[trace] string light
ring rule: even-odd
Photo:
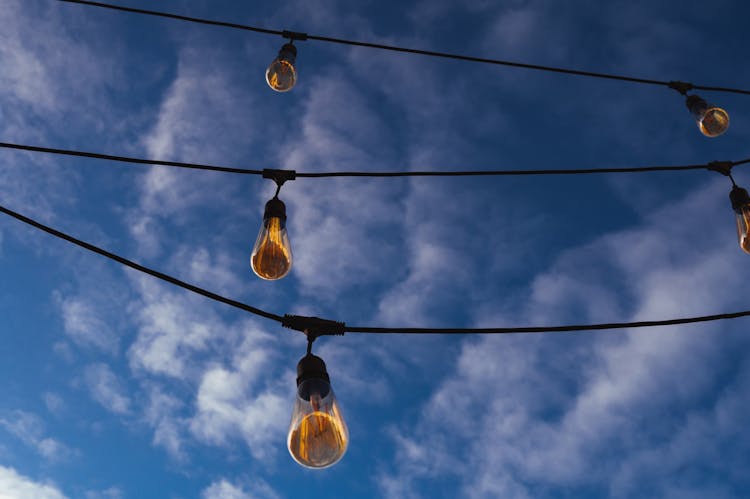
[[[672,87],[673,82],[660,80],[641,78],[624,75],[603,73],[503,60],[459,54],[420,49],[354,40],[264,28],[240,24],[186,16],[166,12],[142,9],[86,0],[57,0],[66,3],[71,3],[119,11],[159,17],[182,21],[235,29],[269,35],[281,36],[294,40],[309,40],[411,54],[479,63],[534,70],[594,78],[615,80],[633,83]],[[689,84],[691,89],[750,95],[750,90],[735,88]]]
[[[670,81],[668,86],[686,97],[686,106],[695,119],[699,129],[705,136],[713,138],[723,134],[729,128],[729,115],[725,110],[712,104],[708,104],[704,99],[697,95],[688,95],[688,92],[700,87],[695,86],[690,83],[679,81]]]
[[[286,226],[287,217],[285,204],[278,197],[281,188],[285,181],[294,179],[294,172],[282,170],[265,169],[263,173],[264,177],[272,179],[277,183],[277,189],[273,198],[266,203],[262,223],[251,256],[251,267],[256,275],[266,280],[278,280],[286,276],[291,270],[293,256]]]
[[[276,196],[266,203],[262,224],[251,255],[251,266],[256,275],[266,280],[277,280],[286,276],[291,269],[292,261],[292,251],[286,227],[286,211],[284,203]]]
[[[265,178],[275,179],[275,175],[286,175],[288,180],[296,178],[329,178],[340,177],[385,178],[414,177],[457,177],[480,176],[515,176],[538,175],[577,175],[600,174],[668,172],[674,173],[687,171],[714,170],[715,163],[729,163],[732,167],[750,163],[750,158],[728,162],[717,162],[683,165],[661,165],[621,167],[562,169],[558,168],[536,169],[470,170],[447,170],[442,168],[438,170],[370,171],[346,171],[300,172],[292,170],[247,169],[196,163],[170,161],[114,155],[87,151],[53,148],[16,143],[0,142],[0,148],[66,156],[87,158],[144,165],[149,165],[247,175],[261,175]]]
[[[218,294],[142,265],[133,261],[46,225],[22,214],[0,205],[0,212],[30,226],[128,267],[189,291],[249,313],[280,323],[283,327],[302,332],[308,331],[313,323],[316,327],[320,324],[334,325],[317,335],[342,335],[346,333],[381,334],[412,334],[416,335],[447,334],[457,335],[480,334],[524,334],[596,331],[670,326],[710,322],[750,317],[750,310],[690,317],[657,320],[551,326],[500,327],[488,328],[422,328],[349,326],[342,323],[311,317],[293,316],[289,315],[281,316]]]
[[[341,410],[332,388],[326,366],[322,359],[312,354],[311,349],[314,336],[308,336],[308,352],[297,364],[297,391],[287,438],[287,447],[293,459],[304,467],[318,469],[326,468],[338,462],[345,454],[349,441],[348,428],[342,416]]]
[[[342,335],[346,332],[370,333],[435,334],[503,334],[605,330],[685,324],[731,319],[750,316],[750,310],[725,314],[665,320],[583,325],[510,328],[458,329],[350,327],[343,323],[312,317],[290,315],[280,316],[217,294],[139,264],[45,225],[21,214],[0,206],[1,212],[42,231],[118,262],[124,265],[190,291],[259,316],[279,322],[284,327],[305,333],[308,339],[308,352],[298,363],[297,392],[287,439],[287,447],[294,460],[303,466],[318,469],[331,466],[340,460],[346,452],[349,441],[348,430],[338,403],[333,392],[325,363],[321,358],[312,354],[311,347],[315,338],[325,335]],[[750,198],[745,190],[734,186],[732,197],[733,207],[741,197],[743,210],[750,205]],[[745,235],[747,226],[745,218]]]
[[[689,95],[686,100],[686,104],[691,113],[694,117],[700,130],[703,135],[713,138],[725,133],[729,126],[729,115],[725,110],[707,102],[702,98],[696,95]]]
[[[287,43],[282,46],[277,56],[268,67],[265,74],[266,80],[270,88],[278,92],[286,92],[292,89],[296,83],[297,79],[297,71],[295,65],[297,51],[293,43]]]
[[[307,353],[297,364],[297,391],[287,438],[287,447],[294,460],[303,466],[316,469],[329,467],[341,460],[348,447],[349,435],[323,359],[312,354],[312,342],[320,335],[342,335],[346,332],[371,333],[446,334],[498,334],[600,330],[696,323],[750,316],[750,311],[667,320],[561,326],[506,328],[463,329],[348,327],[342,323],[311,317],[286,315],[282,317],[205,290],[131,261],[44,225],[29,218],[0,206],[0,211],[32,226],[135,269],[204,296],[278,322],[283,326],[306,334],[308,342]],[[287,92],[295,86],[297,79],[295,40],[313,40],[400,52],[582,76],[672,87],[686,97],[686,104],[703,134],[708,137],[716,137],[726,132],[729,126],[729,115],[725,110],[687,92],[694,89],[750,94],[749,90],[700,86],[674,81],[668,82],[620,75],[591,72],[408,48],[285,31],[279,31],[118,6],[83,0],[59,0],[68,2],[283,36],[288,39],[265,72],[266,82],[276,92]],[[287,170],[262,170],[263,177],[275,180],[277,187],[274,197],[266,203],[261,227],[251,255],[251,267],[258,276],[267,280],[279,280],[291,272],[292,252],[286,228],[286,207],[278,196],[283,183],[296,177],[365,176],[433,176],[563,174],[682,170],[708,168],[728,175],[732,181],[730,200],[736,214],[739,243],[744,252],[750,253],[750,197],[747,190],[737,186],[730,174],[732,167],[750,160],[678,167],[657,167],[574,170],[537,170],[458,172],[354,172],[298,173]],[[118,157],[78,151],[65,151],[6,144],[0,146],[145,164],[151,164],[248,174],[260,174],[259,170],[244,170],[213,166]]]

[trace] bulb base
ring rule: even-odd
[[[699,114],[707,109],[708,105],[706,101],[702,98],[696,95],[688,95],[686,101],[686,105],[689,111],[694,114]]]
[[[312,354],[308,354],[298,362],[297,369],[297,387],[306,380],[315,379],[320,379],[324,380],[328,383],[330,383],[330,379],[324,361],[319,357]]]
[[[265,222],[271,218],[280,218],[283,222],[287,221],[285,204],[281,200],[276,197],[274,197],[266,203],[265,207],[264,216],[263,218]]]
[[[747,190],[738,186],[734,186],[729,194],[730,200],[732,207],[735,212],[740,213],[743,207],[750,204],[750,196]]]
[[[297,51],[296,47],[291,43],[287,43],[282,46],[279,52],[278,57],[279,60],[284,60],[288,62],[293,65],[296,61]]]

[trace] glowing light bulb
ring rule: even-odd
[[[309,354],[298,362],[297,395],[292,415],[287,441],[289,452],[295,461],[305,467],[318,469],[328,467],[339,461],[346,452],[349,438],[347,427],[343,419],[339,405],[331,387],[325,364],[319,357]]]
[[[278,280],[287,275],[291,269],[292,263],[292,251],[286,228],[286,212],[284,203],[279,198],[275,197],[266,203],[263,221],[251,257],[251,266],[256,275],[267,280]]]
[[[737,228],[738,232],[739,245],[746,253],[750,253],[750,197],[746,189],[734,186],[730,194],[731,203],[736,215]]]
[[[708,137],[716,137],[726,132],[729,126],[729,115],[725,110],[708,103],[700,97],[695,95],[689,95],[686,102],[688,108],[695,118],[699,128],[704,135]]]
[[[296,69],[294,65],[297,52],[295,46],[290,43],[283,45],[277,57],[268,67],[266,73],[266,80],[269,86],[274,90],[278,92],[285,92],[290,90],[294,87],[297,77]]]

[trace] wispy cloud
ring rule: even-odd
[[[119,340],[116,334],[102,317],[101,310],[89,301],[78,297],[64,297],[57,293],[56,298],[62,314],[65,331],[72,340],[80,346],[97,348],[111,354],[117,353]]]
[[[612,497],[630,497],[647,492],[674,496],[686,489],[692,467],[700,465],[701,457],[747,447],[737,422],[745,412],[747,359],[742,356],[722,367],[718,360],[746,344],[734,326],[709,325],[597,335],[586,342],[585,336],[488,338],[465,341],[454,371],[432,395],[416,425],[407,430],[394,430],[398,472],[385,475],[381,490],[388,497],[408,496],[421,479],[452,476],[460,480],[461,496],[547,497],[560,487],[584,487]],[[527,323],[568,320],[572,310],[578,323],[619,316],[638,319],[717,312],[743,305],[730,291],[741,285],[741,277],[733,271],[736,249],[723,235],[728,227],[717,227],[711,220],[723,197],[716,183],[652,214],[637,227],[603,236],[592,244],[565,252],[552,268],[536,277],[524,311],[487,314],[479,323],[487,324],[510,318]],[[606,268],[625,277],[631,299],[624,302],[597,299],[608,288]],[[735,463],[717,466],[700,486],[701,494],[726,493],[721,478],[734,473]],[[695,222],[692,228],[670,224],[677,212]],[[700,241],[693,239],[694,228],[706,237]],[[452,431],[426,434],[438,426]],[[713,427],[715,438],[703,437]]]
[[[202,496],[203,499],[277,499],[281,497],[267,484],[262,480],[255,479],[253,484],[248,487],[234,484],[225,479],[221,479],[216,481],[203,491]]]
[[[130,412],[131,403],[129,397],[126,395],[124,385],[112,371],[108,365],[103,363],[96,363],[88,366],[85,370],[85,381],[93,399],[103,406],[107,410],[116,414],[126,414]]]
[[[0,426],[13,435],[26,445],[34,450],[45,459],[53,462],[65,460],[75,455],[78,452],[70,448],[58,440],[50,437],[46,435],[45,425],[42,419],[32,413],[23,411],[13,411],[0,418]]]

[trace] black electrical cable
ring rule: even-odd
[[[393,328],[346,326],[342,323],[337,323],[316,318],[292,316],[283,317],[217,294],[139,264],[45,225],[39,222],[0,205],[1,212],[33,227],[126,266],[203,296],[253,314],[273,320],[285,326],[301,330],[307,329],[305,323],[310,324],[311,329],[319,327],[323,324],[328,328],[332,324],[338,325],[331,334],[356,333],[383,334],[505,334],[592,331],[677,325],[732,319],[750,316],[750,310],[730,313],[684,318],[662,320],[557,326],[489,328]]]
[[[280,323],[284,321],[283,317],[220,295],[180,280],[171,276],[144,266],[118,255],[45,225],[39,222],[0,205],[0,212],[12,217],[35,228],[117,262],[126,266],[197,294],[242,310]]]
[[[185,16],[159,11],[141,9],[85,0],[58,0],[64,2],[92,6],[127,12],[149,15],[190,22],[225,27],[266,34],[278,35],[299,40],[310,40],[405,53],[458,60],[558,73],[580,76],[616,80],[644,84],[664,86],[674,88],[675,82],[588,71],[487,58],[397,46],[330,37],[291,32],[284,30],[274,30],[245,25]],[[721,87],[686,84],[690,89],[750,95],[750,90]]]
[[[81,0],[58,0],[60,1],[98,7],[120,11],[162,17],[177,20],[203,24],[236,29],[266,34],[283,36],[283,31],[250,26],[234,23],[211,20],[204,19],[157,11],[129,7],[98,2]]]
[[[711,170],[713,162],[708,164],[660,166],[584,169],[526,169],[504,170],[448,171],[404,171],[382,172],[342,171],[334,172],[295,172],[296,177],[309,178],[350,177],[429,177],[490,176],[549,175],[595,174],[608,173],[636,173],[668,171]],[[213,171],[231,173],[257,175],[263,175],[263,170],[245,169],[212,165],[128,157],[77,150],[61,149],[13,143],[0,142],[0,148],[4,148],[59,155],[81,157],[111,161]],[[739,161],[729,162],[722,162],[730,167],[750,163],[750,157]]]
[[[252,170],[211,165],[191,163],[136,158],[83,151],[52,148],[20,144],[12,143],[0,142],[0,147],[12,149],[51,154],[90,158],[121,162],[149,165],[167,166],[180,168],[204,170],[230,173],[259,175],[263,174],[262,170]]]
[[[345,333],[394,334],[519,334],[594,331],[679,325],[726,320],[750,316],[750,310],[744,311],[730,313],[662,320],[591,324],[554,326],[511,327],[501,328],[390,328],[347,326],[343,327]]]

